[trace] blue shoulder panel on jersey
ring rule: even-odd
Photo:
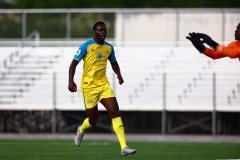
[[[111,52],[109,58],[108,56],[108,60],[112,62],[116,61],[115,51],[114,50],[113,46],[109,43],[105,41],[104,44],[110,46],[112,51]]]
[[[81,61],[86,54],[87,52],[88,45],[92,44],[93,43],[94,43],[93,39],[91,39],[85,42],[86,43],[81,44],[76,54],[74,56],[75,61],[76,60]]]

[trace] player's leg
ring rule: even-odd
[[[120,143],[121,149],[125,148],[127,146],[126,144],[124,128],[121,117],[120,116],[119,110],[118,103],[110,85],[111,84],[107,84],[103,86],[102,87],[101,89],[102,91],[100,95],[100,101],[102,104],[106,109],[110,116],[112,120],[112,125],[113,129],[115,132],[117,136]]]
[[[83,134],[87,131],[86,130],[96,125],[98,118],[98,106],[96,105],[95,107],[88,109],[86,109],[86,112],[88,117],[84,120],[80,128],[79,129],[80,133],[84,133]]]
[[[117,136],[121,147],[121,154],[124,155],[132,154],[136,153],[136,150],[134,149],[129,148],[126,143],[125,133],[123,124],[119,111],[119,107],[117,102],[116,97],[111,97],[109,98],[102,98],[100,101],[106,109],[107,110],[109,114],[112,119],[112,125],[113,129]]]
[[[125,156],[127,155],[136,153],[136,150],[134,149],[129,148],[126,143],[125,133],[123,124],[119,111],[119,107],[117,102],[116,97],[111,97],[109,98],[104,98],[100,101],[107,110],[109,114],[112,119],[112,123],[113,129],[115,132],[118,138],[121,148],[121,154]]]
[[[75,143],[78,147],[81,144],[83,137],[87,129],[91,128],[92,127],[97,123],[98,117],[98,106],[97,106],[99,95],[98,97],[97,89],[82,89],[82,94],[84,99],[86,111],[88,117],[83,121],[82,125],[79,126],[77,130],[77,132],[75,136]]]
[[[93,126],[97,123],[98,115],[98,108],[97,104],[99,100],[99,89],[97,88],[92,88],[88,89],[82,89],[82,93],[84,101],[85,109],[86,107],[86,112],[88,117],[83,121],[83,123],[80,128],[80,133],[82,133],[84,134],[87,129],[92,127]]]
[[[83,121],[82,125],[79,126],[77,130],[77,132],[75,136],[75,143],[78,147],[81,144],[83,137],[87,129],[91,128],[91,127],[95,126],[96,122],[97,124],[98,114],[98,109],[97,104],[95,107],[88,109],[86,109],[86,110],[88,117]]]
[[[104,98],[100,101],[106,109],[110,116],[112,120],[112,125],[113,129],[115,132],[117,136],[120,143],[121,149],[125,148],[127,146],[125,138],[124,126],[123,125],[121,117],[119,113],[118,105],[115,97],[110,97],[112,98]]]

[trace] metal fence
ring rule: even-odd
[[[232,41],[235,29],[240,20],[240,10],[236,8],[231,9],[227,8],[217,9],[180,9],[126,9],[102,9],[96,8],[94,9],[26,9],[20,10],[4,9],[0,10],[0,20],[1,26],[6,26],[1,29],[0,32],[2,38],[21,38],[25,39],[32,31],[37,29],[40,33],[43,41],[44,38],[49,39],[62,40],[66,41],[82,38],[91,37],[92,33],[92,26],[94,22],[101,20],[106,22],[109,27],[109,38],[119,41],[118,45],[134,45],[138,40],[141,45],[154,45],[177,46],[183,46],[187,44],[184,41],[187,34],[191,31],[202,32],[206,32],[212,36],[217,40],[224,43],[225,42]]]
[[[53,123],[44,128],[48,130],[50,126],[52,132],[59,132],[57,124],[58,118],[58,112],[76,111],[83,110],[80,92],[72,94],[67,91],[67,73],[70,62],[80,42],[78,38],[85,38],[74,34],[75,19],[77,27],[82,26],[78,20],[79,15],[88,14],[81,18],[96,16],[93,20],[85,19],[86,23],[84,28],[90,28],[88,35],[90,35],[92,24],[97,20],[96,15],[107,21],[114,30],[110,37],[115,47],[118,60],[125,78],[124,87],[118,85],[114,74],[108,72],[109,79],[118,98],[121,110],[127,112],[135,111],[142,112],[159,112],[158,118],[161,123],[160,128],[161,133],[176,133],[190,126],[195,125],[213,134],[227,131],[223,122],[228,112],[236,113],[235,118],[239,112],[240,96],[239,61],[228,59],[214,61],[200,55],[192,48],[184,47],[186,42],[182,39],[186,33],[187,18],[195,18],[194,23],[204,20],[206,15],[217,16],[217,21],[211,22],[211,18],[207,20],[207,24],[199,26],[205,28],[210,25],[209,30],[215,29],[214,33],[222,41],[232,40],[230,35],[234,33],[236,22],[240,22],[238,9],[140,9],[46,9],[42,10],[0,10],[1,15],[20,21],[20,26],[16,27],[21,33],[19,37],[13,37],[3,38],[7,43],[21,44],[28,47],[20,48],[21,51],[15,52],[8,57],[1,68],[1,100],[8,100],[1,104],[1,127],[3,131],[10,114],[12,115],[11,128],[17,128],[15,123],[19,115],[13,115],[18,110],[23,111],[22,117],[29,114],[24,111],[40,111],[35,115],[44,117],[41,113],[47,109],[47,118],[40,123],[45,124],[51,119]],[[165,29],[155,35],[163,38],[170,35],[171,38],[163,42],[159,40],[154,42],[146,38],[145,42],[138,38],[138,28],[142,33],[146,30],[142,21],[145,15],[150,15],[157,19],[161,17],[167,21],[159,23],[166,28],[171,25],[171,30]],[[43,20],[39,20],[38,14],[52,15],[60,14],[61,23],[64,27],[56,27],[59,22],[54,22],[55,28],[56,35],[61,34],[61,36],[51,37],[43,36],[48,32],[43,28],[33,33],[40,33],[41,38],[39,41],[39,34],[36,34],[36,41],[28,41],[27,36],[36,28],[32,28],[31,21],[41,26]],[[200,117],[187,119],[183,112],[201,113]],[[185,123],[179,124],[174,118],[181,118]],[[44,22],[45,26],[55,17],[51,17]],[[76,81],[80,81],[81,69],[79,70]],[[20,38],[19,42],[15,43],[11,38]],[[13,14],[19,14],[21,18],[17,19]],[[2,46],[9,46],[6,42],[1,42]],[[26,116],[26,120],[30,127],[31,122]],[[137,29],[133,30],[135,26],[132,22],[136,22]],[[17,92],[12,87],[20,87]],[[231,133],[235,126],[231,125]],[[105,110],[100,105],[100,111]],[[200,14],[206,14],[203,18]],[[218,23],[212,27],[212,23]],[[135,39],[129,39],[132,35]],[[239,127],[237,127],[237,133],[239,133]],[[33,74],[28,76],[29,71]],[[137,21],[136,17],[140,17]],[[11,32],[11,29],[6,31]]]

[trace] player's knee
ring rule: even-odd
[[[119,111],[112,111],[110,112],[109,113],[111,118],[115,118],[120,116],[120,115]]]
[[[91,126],[95,126],[97,122],[97,118],[92,118],[94,119],[89,119],[89,123]]]

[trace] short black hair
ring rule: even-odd
[[[93,26],[93,31],[95,31],[95,30],[98,25],[105,25],[105,26],[107,25],[103,22],[101,21],[96,22]]]

